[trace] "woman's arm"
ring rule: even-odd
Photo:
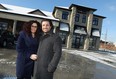
[[[24,32],[20,32],[17,42],[16,49],[18,53],[23,53],[25,50],[26,45],[25,44],[24,36]]]

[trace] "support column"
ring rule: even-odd
[[[53,32],[56,33],[57,31],[57,27],[59,27],[59,21],[52,21],[54,28]]]
[[[54,26],[54,28],[53,32],[56,33],[56,28],[58,27]]]
[[[16,26],[17,22],[18,21],[14,20],[12,33],[13,33],[14,36],[16,32]]]
[[[96,38],[97,40],[96,41],[96,45],[95,50],[99,50],[100,44],[100,38]]]
[[[67,41],[67,49],[71,49],[72,45],[73,33],[75,21],[76,9],[75,7],[72,7],[72,13],[71,11],[69,26],[70,24],[70,31]]]
[[[88,50],[89,49],[89,45],[91,33],[92,24],[93,20],[93,11],[89,11],[88,13],[87,24],[87,35],[85,40],[84,49],[84,50]]]

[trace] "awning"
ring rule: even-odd
[[[60,23],[60,30],[65,31],[69,31],[69,25],[65,23]]]
[[[100,33],[99,30],[93,30],[92,32],[92,36],[100,37]]]
[[[74,33],[83,34],[87,35],[85,34],[87,34],[85,30],[77,29],[75,29]]]

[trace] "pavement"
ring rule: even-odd
[[[115,54],[114,55],[98,51],[83,51],[71,50],[63,49],[63,51],[61,59],[57,69],[55,73],[54,74],[54,79],[105,79],[103,78],[108,79],[116,79],[116,66],[115,62],[116,58],[115,57],[114,58]],[[12,49],[1,49],[0,47],[0,79],[16,79],[15,71],[16,65],[16,58],[17,54],[16,50]]]
[[[111,53],[113,52],[102,51],[98,50],[100,51],[85,51],[73,50],[75,49],[71,50],[64,49],[62,50],[68,53],[73,54],[79,56],[77,55],[87,58],[96,62],[99,62],[110,66],[116,68],[116,52],[114,53],[115,52]]]

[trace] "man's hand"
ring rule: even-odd
[[[32,54],[30,57],[30,59],[35,60],[37,60],[37,55],[36,54]]]

